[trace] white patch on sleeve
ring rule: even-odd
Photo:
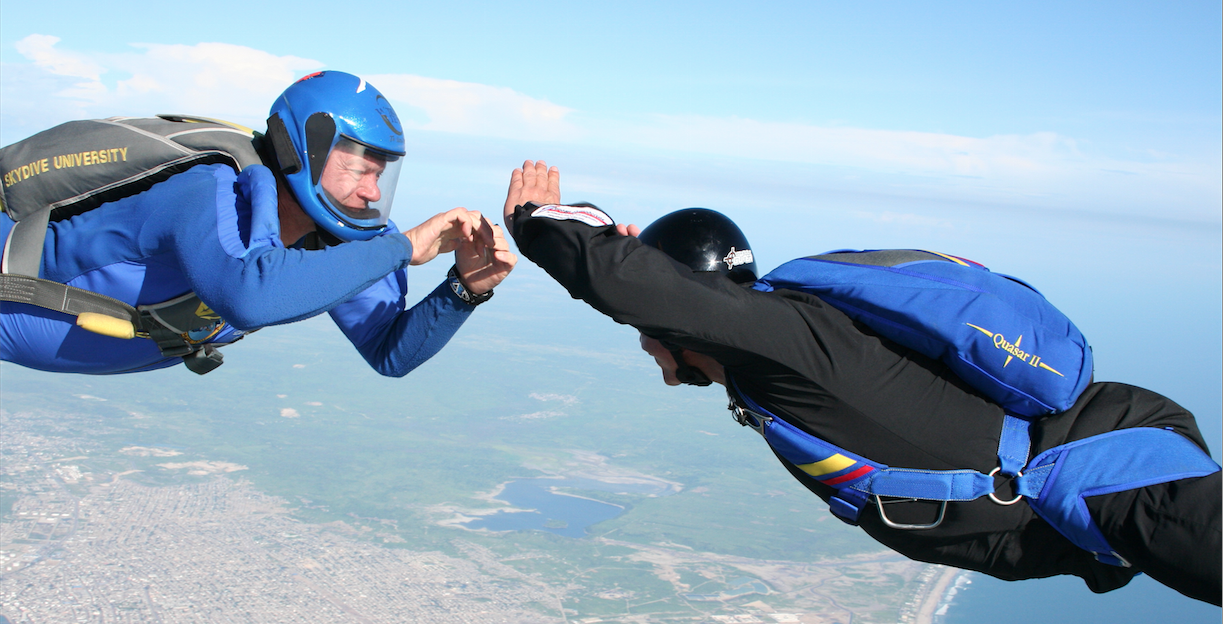
[[[597,208],[581,206],[547,205],[535,210],[532,214],[531,218],[548,218],[556,220],[576,220],[593,227],[598,227],[611,225],[615,222],[606,214]]]

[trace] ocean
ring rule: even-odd
[[[1033,624],[1079,624],[1100,622],[1111,624],[1219,624],[1223,615],[1222,609],[1186,597],[1144,576],[1137,577],[1124,588],[1105,594],[1093,594],[1079,578],[1065,576],[1016,582],[1003,581],[979,574],[965,572],[947,592],[934,620],[935,624]]]

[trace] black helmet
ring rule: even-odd
[[[747,283],[757,281],[758,275],[753,254],[745,236],[737,225],[723,214],[706,208],[686,208],[668,214],[658,219],[640,232],[638,239],[644,244],[659,249],[672,258],[698,272],[719,272],[725,274],[737,283]]]

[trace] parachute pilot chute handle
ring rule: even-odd
[[[130,320],[115,317],[99,313],[89,312],[84,312],[77,315],[76,325],[88,331],[106,336],[124,339],[130,339],[136,337],[136,329]]]

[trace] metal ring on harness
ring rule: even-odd
[[[994,492],[989,492],[988,497],[997,504],[1004,506],[1012,505],[1018,502],[1023,498],[1022,495],[1016,495],[1014,499],[1008,501],[1004,501],[998,498]],[[1001,467],[1000,466],[995,468],[987,475],[992,477],[1000,471]],[[1015,476],[1015,478],[1021,477],[1023,474],[1020,470]]]
[[[941,503],[937,519],[933,523],[924,525],[918,524],[906,524],[893,522],[886,515],[883,508],[884,504],[889,504],[911,502],[916,502],[920,499],[910,498],[884,502],[881,497],[876,495],[871,497],[875,500],[880,518],[888,528],[902,530],[924,530],[936,528],[941,524],[944,518],[948,501],[938,501]]]

